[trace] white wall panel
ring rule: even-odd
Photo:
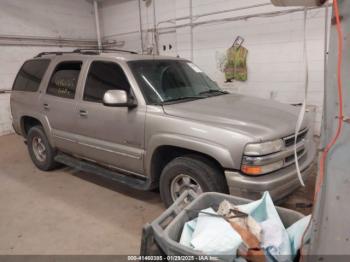
[[[9,100],[10,94],[1,94],[0,97],[0,109],[1,107],[0,114],[0,136],[3,135],[7,134],[11,132],[12,132],[12,124],[10,120],[10,109]]]
[[[92,4],[85,0],[58,0],[0,0],[0,34],[15,35],[43,36],[76,38],[91,39],[96,37],[95,28],[93,17],[93,9]]]
[[[34,36],[39,37],[56,37],[78,39],[96,39],[96,34],[92,4],[85,0],[58,0],[0,0],[0,35]],[[0,46],[0,90],[6,90],[11,89],[14,79],[20,67],[26,59],[31,58],[40,52],[45,51],[49,51],[72,50],[72,48],[48,47],[18,46]],[[11,132],[11,125],[9,101],[9,94],[0,94],[0,135]]]

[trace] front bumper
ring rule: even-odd
[[[278,201],[284,198],[300,187],[300,183],[297,174],[295,163],[287,167],[269,174],[260,176],[248,176],[236,171],[225,171],[225,174],[229,189],[231,195],[239,196],[250,199],[259,199],[265,191],[269,191],[271,196],[274,201]],[[310,143],[307,154],[303,158],[299,160],[299,164],[304,182],[306,179],[313,170],[316,153],[316,147],[314,143]]]

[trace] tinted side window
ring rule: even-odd
[[[57,66],[51,77],[47,91],[47,95],[48,94],[65,98],[74,99],[77,84],[82,65],[82,61],[70,61],[66,62],[63,62],[57,65]]]
[[[97,102],[102,102],[105,92],[109,90],[124,90],[129,93],[130,86],[126,76],[122,69],[118,64],[111,62],[94,61],[91,65],[86,81],[83,99],[86,101]]]
[[[23,91],[36,92],[38,89],[40,85],[42,79],[47,69],[50,62],[51,61],[46,59],[44,60],[31,60],[24,63],[17,76],[13,86],[13,90],[18,91]]]

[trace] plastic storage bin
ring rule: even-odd
[[[187,256],[191,255],[196,256],[202,256],[206,254],[187,247],[180,244],[179,241],[183,228],[184,224],[188,221],[198,216],[198,213],[189,211],[190,210],[199,210],[211,207],[216,210],[221,202],[225,199],[237,205],[246,204],[253,201],[225,194],[212,192],[200,194],[197,198],[193,191],[186,191],[179,197],[175,203],[171,206],[150,224],[146,225],[143,230],[143,235],[141,245],[141,255],[168,255]],[[278,213],[285,227],[289,226],[298,220],[304,217],[301,213],[291,210],[279,207],[276,207]]]

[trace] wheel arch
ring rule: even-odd
[[[51,130],[50,126],[46,118],[43,119],[38,116],[28,115],[22,115],[20,119],[20,127],[21,135],[25,138],[27,138],[28,132],[31,127],[38,125],[42,126],[49,141],[51,146],[55,145],[54,144],[52,138],[50,134]]]
[[[221,170],[224,176],[224,169],[233,167],[234,163],[229,151],[218,145],[199,140],[186,137],[175,137],[171,134],[157,139],[153,139],[150,151],[146,153],[146,170],[147,174],[153,182],[155,188],[158,186],[160,176],[163,169],[169,162],[177,157],[186,155],[207,160]],[[162,143],[165,139],[167,143]]]
[[[38,125],[43,126],[40,120],[34,117],[26,115],[25,115],[21,117],[20,124],[21,132],[24,137],[27,137],[30,127],[31,128]]]

